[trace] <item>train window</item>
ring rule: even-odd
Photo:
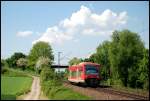
[[[97,70],[96,66],[90,65],[86,65],[86,74],[97,74],[98,72],[98,68]]]

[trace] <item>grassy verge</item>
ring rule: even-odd
[[[9,71],[11,71],[10,75],[13,75],[11,74],[15,73],[18,75],[19,74],[23,74],[23,76],[39,76],[39,74],[36,74],[35,71],[29,70],[22,70],[17,68],[15,69],[9,68]],[[4,73],[7,75],[9,74]],[[12,73],[12,72],[13,72],[14,73]]]
[[[101,85],[111,86],[113,88],[120,91],[125,92],[136,94],[138,94],[144,96],[148,96],[149,95],[149,91],[143,89],[139,89],[127,87],[122,86],[118,85],[111,85],[104,81],[100,83],[102,84]]]
[[[114,89],[126,92],[137,94],[144,96],[148,96],[149,95],[149,91],[148,91],[141,89],[135,89],[127,87],[118,86],[116,85],[112,85],[112,89],[113,87]]]
[[[57,87],[57,91],[56,89],[55,94],[51,94],[51,96],[49,96],[50,99],[55,100],[91,100],[91,98],[87,96],[81,94],[72,90],[72,89],[64,87],[65,86],[62,86],[58,89]]]
[[[2,73],[3,76],[16,77],[16,76],[19,77],[28,77],[30,76],[26,73],[25,72],[13,69],[7,68],[6,72],[3,74]]]
[[[41,91],[39,99],[42,100],[49,100],[47,96],[44,95],[42,91]]]

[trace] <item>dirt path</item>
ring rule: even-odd
[[[31,92],[30,92],[25,96],[24,100],[39,100],[40,92],[41,90],[40,81],[39,77],[37,77],[33,76],[33,81],[32,85]]]

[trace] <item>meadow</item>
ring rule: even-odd
[[[22,94],[26,93],[30,91],[30,89],[32,82],[32,77],[27,76],[23,76],[23,74],[21,77],[20,73],[18,77],[17,74],[18,76],[17,72],[13,73],[15,72],[12,72],[13,76],[10,76],[10,72],[8,75],[4,74],[6,75],[1,75],[1,99],[4,100],[9,100],[9,99],[13,100],[13,99],[15,100],[17,96],[21,95]]]

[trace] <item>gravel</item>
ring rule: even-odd
[[[69,83],[64,83],[64,86],[70,88],[74,91],[78,92],[82,94],[90,97],[94,100],[135,100],[130,98],[119,96],[120,95],[115,95],[107,93],[100,91],[95,91],[97,90],[87,88],[74,85],[68,84]]]

